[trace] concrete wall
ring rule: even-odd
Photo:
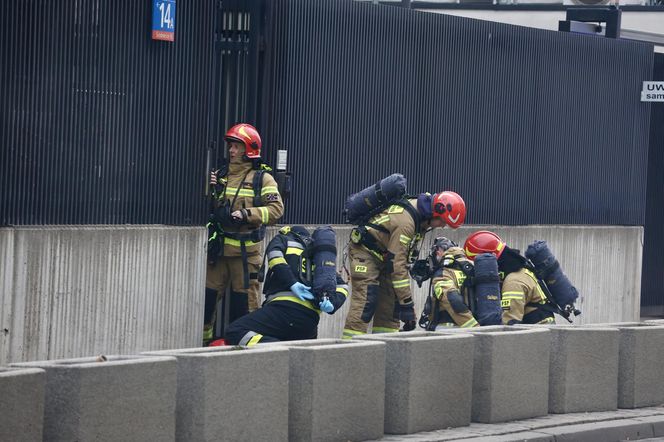
[[[583,311],[582,315],[574,319],[575,324],[634,321],[640,319],[640,302],[641,268],[643,245],[643,227],[584,226],[465,226],[455,230],[439,229],[427,234],[421,248],[421,257],[428,253],[432,240],[439,235],[447,236],[462,245],[468,235],[477,230],[494,230],[510,245],[523,251],[535,240],[546,240],[561,264],[562,269],[579,291],[580,297],[577,307]],[[336,315],[321,314],[318,337],[335,338],[341,337],[345,318],[350,304],[348,301]],[[343,249],[348,241],[351,226],[337,226],[338,265],[341,269]],[[428,288],[427,281],[420,290],[412,281],[417,315],[421,313]],[[557,317],[558,323],[567,323],[563,318]]]
[[[132,226],[55,226],[53,227],[0,228],[0,365],[12,362],[76,357],[102,353],[109,354],[126,354],[141,351],[193,346],[202,340],[202,329],[191,324],[202,324],[204,287],[206,230],[202,227]]]
[[[59,227],[0,228],[0,364],[34,360],[78,357],[93,354],[128,354],[145,351],[198,346],[201,341],[206,233],[203,227],[129,226],[57,226]],[[422,246],[422,256],[427,254],[433,237],[444,234],[461,244],[470,232],[481,229],[493,229],[512,246],[523,250],[535,239],[546,240],[560,261],[565,272],[579,290],[581,297],[577,306],[583,311],[575,324],[634,321],[639,319],[641,264],[643,237],[643,227],[583,226],[465,226],[456,230],[440,229],[428,234]],[[322,314],[318,333],[320,338],[339,338],[350,302],[334,315]],[[351,226],[338,226],[338,264],[340,269]],[[419,290],[413,282],[417,313],[421,312],[428,284]],[[276,229],[270,229],[266,242],[274,235]]]

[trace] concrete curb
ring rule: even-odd
[[[410,442],[443,442],[452,441],[475,442],[498,442],[521,441],[537,442],[550,441],[554,442],[571,441],[593,441],[604,442],[647,439],[655,437],[664,437],[664,406],[631,410],[623,410],[589,413],[558,414],[499,424],[485,424],[473,423],[468,427],[412,434],[406,437],[387,436],[379,440],[383,442],[394,442],[406,440]]]

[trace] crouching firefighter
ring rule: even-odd
[[[268,172],[269,168],[261,162],[261,139],[256,129],[248,124],[239,124],[230,128],[225,135],[228,152],[228,163],[222,172],[212,172],[210,179],[212,190],[212,211],[208,225],[208,262],[206,280],[204,327],[204,342],[213,338],[213,326],[217,304],[225,295],[226,290],[230,285],[229,322],[257,309],[259,304],[259,283],[257,276],[261,261],[261,246],[265,233],[265,226],[273,224],[283,215],[284,207],[275,180]]]
[[[519,250],[510,248],[497,234],[489,231],[478,231],[470,235],[465,242],[464,249],[467,256],[472,260],[482,253],[490,253],[496,256],[502,279],[501,292],[502,322],[506,325],[520,324],[555,323],[554,313],[557,309],[555,305],[547,296],[545,284],[534,274],[534,268],[527,258],[522,256]]]
[[[465,202],[456,192],[446,191],[432,195],[424,192],[415,198],[404,197],[381,204],[378,209],[371,212],[368,219],[357,221],[358,226],[353,229],[349,246],[350,274],[352,289],[351,305],[343,331],[343,338],[348,339],[367,332],[369,323],[373,320],[372,333],[398,332],[402,321],[404,332],[416,327],[416,319],[408,272],[411,257],[417,256],[417,248],[424,233],[431,228],[447,226],[456,228],[463,224],[466,212]],[[379,184],[373,187],[378,194],[386,194]],[[368,188],[356,195],[363,195],[372,188]]]
[[[419,321],[420,327],[432,331],[439,327],[457,327],[467,328],[480,326],[468,306],[472,304],[472,290],[471,283],[473,275],[472,265],[466,257],[462,249],[452,241],[444,237],[438,237],[433,242],[430,253],[426,260],[426,269],[425,279],[432,277],[429,288],[429,292],[424,309]],[[411,270],[411,275],[418,283],[423,278],[413,273],[415,266]]]
[[[266,250],[267,272],[265,277],[264,292],[266,298],[262,308],[231,323],[226,333],[226,343],[233,345],[251,346],[259,343],[308,339],[315,339],[321,311],[333,315],[344,303],[348,295],[348,287],[336,270],[336,235],[330,227],[317,228],[311,237],[305,227],[297,226],[281,228],[277,235],[271,240]]]

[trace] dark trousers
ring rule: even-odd
[[[318,313],[310,309],[288,301],[274,301],[266,304],[261,308],[232,322],[227,329],[225,338],[227,343],[236,346],[247,333],[252,332],[263,335],[259,342],[288,341],[294,340],[313,339],[317,338],[317,328],[319,321]]]

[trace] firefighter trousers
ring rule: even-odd
[[[226,342],[231,345],[251,345],[261,342],[288,341],[294,340],[313,339],[317,338],[317,329],[319,321],[319,314],[313,310],[288,301],[273,301],[266,304],[261,308],[231,323],[226,332]]]
[[[214,263],[207,266],[206,280],[204,324],[205,327],[213,326],[217,304],[222,300],[226,293],[226,289],[230,286],[229,315],[229,323],[257,309],[259,305],[260,287],[257,277],[259,268],[262,263],[262,257],[258,254],[247,256],[247,266],[249,274],[249,287],[245,289],[244,270],[242,257],[221,257]]]
[[[386,264],[373,255],[361,245],[351,243],[349,248],[351,288],[352,288],[350,309],[344,327],[343,337],[348,340],[354,335],[367,333],[369,323],[373,319],[372,333],[398,332],[400,324],[398,319],[394,317],[395,304],[397,300]]]

